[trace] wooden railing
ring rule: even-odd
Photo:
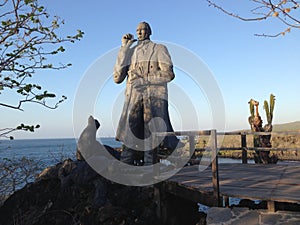
[[[218,158],[218,152],[221,150],[228,150],[226,151],[238,150],[242,151],[242,164],[248,164],[247,151],[287,151],[289,150],[300,151],[300,148],[276,148],[270,147],[272,148],[254,147],[247,147],[247,135],[292,135],[300,135],[300,132],[218,132],[215,130],[206,130],[202,131],[188,131],[166,132],[156,133],[156,136],[167,136],[171,135],[180,136],[187,136],[189,143],[189,149],[191,156],[195,152],[196,148],[195,139],[196,136],[210,136],[211,140],[210,141],[210,146],[199,150],[207,150],[211,151],[211,159],[212,181],[213,189],[214,193],[215,205],[220,207],[221,203],[219,184]],[[233,135],[240,136],[240,147],[218,147],[218,136],[223,136]],[[157,154],[154,154],[153,162],[157,162],[158,160]]]

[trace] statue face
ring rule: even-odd
[[[150,38],[148,37],[150,36],[148,30],[147,31],[147,27],[144,23],[140,23],[140,25],[139,23],[136,30],[138,39],[140,41],[142,41]]]

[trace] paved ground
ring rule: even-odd
[[[273,213],[266,210],[250,210],[246,208],[235,207],[231,209],[229,208],[221,208],[213,207],[208,210],[207,215],[207,225],[245,225],[243,224],[252,225],[299,225],[300,223],[300,213],[298,212],[278,211]]]

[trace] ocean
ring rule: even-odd
[[[75,159],[76,151],[77,140],[73,138],[66,138],[64,139],[30,139],[4,140],[0,140],[0,162],[4,159],[20,159],[24,157],[39,161],[39,162],[45,166],[49,166],[54,164],[64,159],[68,158]],[[97,140],[101,143],[116,148],[121,147],[121,143],[116,141],[115,138],[98,138]]]

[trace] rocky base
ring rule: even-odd
[[[72,224],[91,225],[95,224],[109,225],[132,224],[144,225],[159,224],[155,214],[155,204],[153,200],[153,189],[149,187],[133,187],[125,186],[113,183],[106,180],[90,170],[84,162],[66,160],[66,161],[44,170],[36,182],[29,184],[9,197],[0,208],[0,225],[16,225],[20,224],[25,225],[51,225],[58,224],[67,225]],[[85,175],[84,182],[78,182],[78,179]]]

